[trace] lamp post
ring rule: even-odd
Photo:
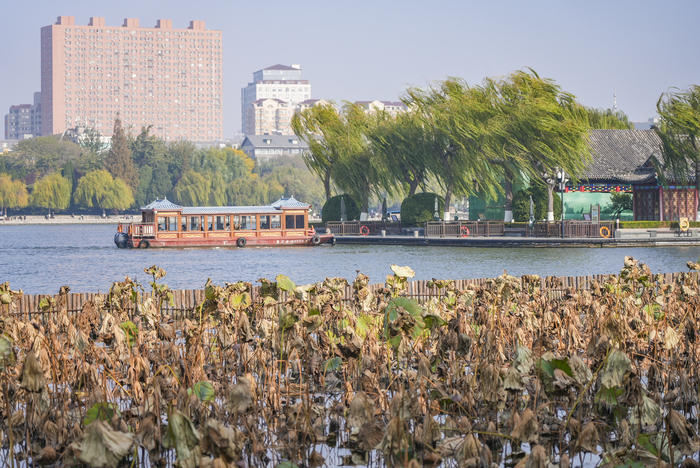
[[[559,183],[559,187],[561,199],[562,212],[561,215],[561,235],[562,239],[565,238],[565,232],[564,221],[565,217],[564,206],[564,193],[568,179],[566,178],[566,174],[564,170],[559,170],[557,173],[557,178]]]

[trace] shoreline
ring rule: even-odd
[[[103,217],[94,215],[81,217],[79,216],[72,217],[69,215],[57,215],[47,220],[45,216],[37,215],[27,215],[26,219],[19,219],[20,216],[7,218],[0,218],[0,226],[45,225],[78,225],[83,224],[87,225],[102,224],[117,224],[121,222],[133,221],[129,215],[113,216]]]

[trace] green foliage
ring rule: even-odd
[[[201,381],[194,384],[192,388],[187,391],[188,395],[194,394],[201,402],[205,403],[209,403],[215,400],[216,394],[215,390],[213,386],[210,382],[205,381]]]
[[[109,146],[101,141],[101,133],[92,127],[87,127],[79,139],[79,146],[87,153],[91,153],[97,156],[101,156]]]
[[[35,183],[32,193],[30,203],[32,206],[57,210],[65,210],[70,205],[71,191],[70,181],[62,176],[57,172],[46,176]]]
[[[612,205],[610,211],[613,213],[613,217],[617,217],[622,211],[633,211],[633,201],[632,196],[633,195],[621,192],[617,193],[612,191],[611,196]]]
[[[6,215],[6,208],[21,208],[26,206],[29,202],[29,194],[24,184],[19,180],[14,180],[7,174],[0,174],[0,215]]]
[[[409,225],[418,225],[422,223],[434,220],[435,206],[435,199],[438,198],[438,214],[441,220],[444,216],[445,203],[444,198],[434,193],[419,193],[403,200],[401,207],[401,218],[402,224]]]
[[[119,325],[123,331],[126,337],[128,346],[130,347],[133,346],[138,335],[138,328],[134,323],[130,321],[126,321]]]
[[[541,183],[535,183],[528,188],[515,193],[513,197],[513,217],[516,222],[528,222],[530,214],[530,196],[532,196],[536,221],[546,220],[548,209],[548,196],[547,187]],[[561,199],[559,194],[554,191],[553,196],[554,219],[557,220],[561,218]]]
[[[134,203],[134,198],[130,189],[122,179],[113,179],[109,172],[102,170],[98,170],[89,173],[85,176],[81,178],[75,191],[73,197],[76,205],[87,207],[98,206],[103,209],[112,209],[116,211],[127,209]]]
[[[677,229],[679,224],[678,221],[620,221],[620,229],[660,229],[664,228]],[[700,228],[700,221],[690,221],[689,224],[691,228]]]
[[[333,196],[327,200],[322,209],[322,220],[324,223],[330,221],[340,221],[341,215],[341,198],[345,200],[346,216],[346,221],[359,220],[361,211],[360,208],[351,196],[347,194]]]
[[[210,186],[208,181],[205,176],[192,170],[190,170],[184,174],[173,190],[173,195],[176,202],[186,206],[205,206],[209,203]]]
[[[105,421],[109,421],[115,415],[119,416],[121,415],[116,405],[112,403],[103,402],[99,403],[95,403],[87,412],[85,417],[83,421],[84,426],[87,426],[91,423],[96,420]]]
[[[120,178],[125,181],[132,191],[132,193],[136,193],[139,185],[138,172],[132,160],[127,138],[121,123],[121,120],[117,114],[114,124],[114,129],[110,148],[104,160],[104,168],[115,178]]]
[[[48,136],[18,141],[14,148],[6,163],[9,165],[8,170],[15,169],[17,173],[28,174],[26,173],[35,172],[40,175],[48,174],[58,170],[69,160],[78,158],[83,152],[80,146],[67,139],[60,140],[58,136]]]

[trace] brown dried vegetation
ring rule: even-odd
[[[561,289],[552,278],[502,276],[458,291],[453,281],[432,281],[440,295],[419,301],[405,295],[410,268],[393,266],[384,288],[369,288],[369,278],[359,273],[352,285],[353,299],[343,299],[347,281],[335,278],[300,287],[284,276],[265,281],[255,297],[250,283],[206,285],[206,301],[176,319],[160,312],[171,296],[168,287],[157,282],[166,274],[156,266],[148,269],[154,294],[145,298],[142,287],[128,278],[71,315],[62,299],[42,301],[43,313],[28,318],[12,312],[20,293],[0,284],[0,435],[2,464],[12,467],[23,461],[41,465],[229,467],[238,466],[310,466],[354,464],[488,468],[500,466],[569,468],[581,453],[600,454],[593,460],[600,465],[692,466],[700,446],[698,412],[698,278],[694,271],[669,284],[629,257],[620,274],[581,290]]]

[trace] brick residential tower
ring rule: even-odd
[[[139,27],[139,19],[126,19],[121,27],[106,26],[104,18],[93,17],[87,26],[76,25],[74,17],[61,15],[55,24],[41,28],[41,57],[42,135],[58,134],[79,124],[95,128],[105,135],[111,135],[115,115],[119,113],[125,126],[138,133],[142,126],[153,125],[153,134],[165,140],[213,141],[223,139],[222,114],[222,31],[206,30],[204,21],[191,21],[188,29],[173,28],[171,20],[159,20],[154,28]]]

